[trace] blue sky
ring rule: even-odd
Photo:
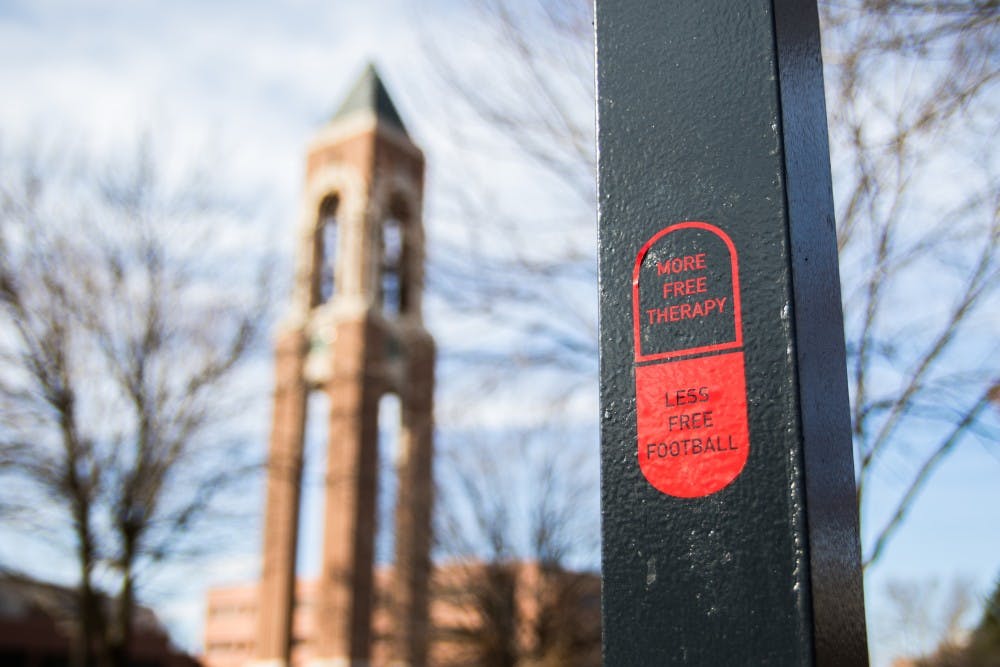
[[[153,0],[123,3],[110,0],[0,0],[0,88],[5,94],[0,110],[0,146],[24,146],[36,141],[58,141],[101,152],[128,145],[145,129],[164,137],[178,154],[223,161],[219,176],[256,207],[258,232],[272,241],[286,263],[290,259],[305,143],[333,109],[368,59],[377,63],[415,140],[425,148],[430,167],[426,216],[431,242],[454,231],[435,212],[439,204],[433,189],[455,153],[442,122],[426,64],[422,59],[420,28],[430,26],[440,35],[460,29],[465,8],[458,2],[425,3],[419,10],[406,1],[334,2],[295,0],[290,2]],[[996,529],[1000,495],[1000,454],[978,442],[961,447],[944,465],[914,507],[908,521],[866,582],[875,662],[883,665],[893,651],[913,647],[892,647],[880,636],[885,608],[879,595],[890,578],[971,578],[984,593],[1000,571],[1000,530]],[[197,650],[200,644],[201,598],[205,585],[253,579],[257,565],[255,528],[248,528],[246,553],[190,568],[179,567],[173,581],[184,581],[168,595],[161,589],[161,611],[184,646]],[[6,542],[0,549],[0,560],[15,565],[30,553],[45,553],[35,574],[66,579],[69,570],[53,575],[47,570],[66,566],[42,547]],[[596,422],[596,390],[578,399],[576,407],[581,423]],[[431,312],[429,325],[445,346],[463,325],[437,320]],[[516,164],[496,166],[494,177],[516,190],[522,169]],[[457,61],[468,56],[469,38],[447,45]],[[260,420],[260,445],[263,452],[267,426]]]

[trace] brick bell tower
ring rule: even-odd
[[[328,422],[323,552],[314,617],[316,639],[309,664],[318,667],[367,667],[371,664],[374,548],[378,476],[378,404],[384,393],[397,394],[401,408],[394,565],[390,590],[393,632],[389,664],[424,667],[427,653],[432,491],[432,400],[435,351],[433,341],[422,322],[424,235],[421,218],[424,158],[410,138],[374,67],[368,66],[330,122],[322,128],[309,146],[291,308],[276,334],[274,407],[269,457],[256,664],[286,667],[290,664],[303,447],[309,391],[322,391],[328,395],[329,414],[309,416]]]

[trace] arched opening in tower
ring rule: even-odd
[[[392,393],[385,393],[379,401],[378,413],[379,485],[378,489],[377,532],[375,551],[375,560],[378,565],[386,565],[393,562],[395,548],[395,524],[394,515],[398,490],[398,467],[403,454],[401,438],[401,404],[398,396]]]
[[[303,579],[314,579],[320,575],[321,569],[322,542],[324,537],[325,503],[326,486],[328,481],[327,459],[329,446],[329,429],[330,399],[326,391],[309,391],[307,398],[306,416],[304,434],[298,538],[297,543],[296,576]]]
[[[394,316],[407,312],[409,305],[409,277],[407,269],[411,242],[409,237],[410,219],[409,211],[404,201],[397,197],[392,200],[387,219],[381,225],[379,254],[380,258],[379,273],[379,300],[384,314]]]
[[[338,227],[337,214],[339,206],[339,198],[334,193],[324,198],[320,205],[319,209],[314,241],[314,262],[318,270],[314,271],[314,279],[312,301],[313,307],[329,301],[335,293],[335,285],[338,236]]]

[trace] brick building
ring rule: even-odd
[[[431,579],[430,620],[427,663],[436,667],[497,667],[505,665],[572,665],[576,667],[600,666],[600,579],[596,574],[549,571],[534,563],[516,563],[494,567],[481,563],[463,563],[436,569]],[[205,667],[246,667],[257,656],[258,588],[252,585],[212,589],[208,594],[205,624],[205,649],[202,658]],[[297,583],[292,638],[291,667],[301,667],[317,663],[319,582],[308,580]],[[371,667],[385,667],[395,664],[392,659],[393,622],[391,611],[391,569],[380,569],[376,571],[371,660]]]
[[[23,576],[4,574],[0,576],[0,664],[4,667],[68,667],[75,663],[73,653],[74,643],[78,630],[78,593],[72,588],[37,581]],[[173,646],[164,628],[151,610],[141,606],[135,609],[132,641],[129,649],[130,663],[136,667],[199,667],[195,659]]]

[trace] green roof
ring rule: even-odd
[[[377,118],[401,130],[406,134],[406,129],[395,106],[391,100],[388,93],[373,64],[369,64],[356,82],[339,108],[333,116],[332,120],[337,120],[347,116],[356,111],[367,110],[374,112]]]

